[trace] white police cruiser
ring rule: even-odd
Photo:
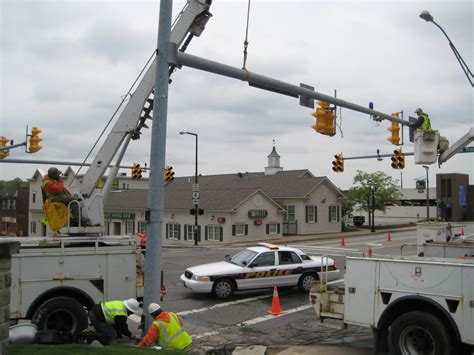
[[[250,247],[240,251],[232,257],[226,256],[226,261],[205,264],[187,268],[180,278],[185,287],[197,292],[214,294],[219,299],[226,299],[232,296],[235,291],[252,289],[269,288],[276,286],[298,286],[301,291],[309,292],[313,283],[321,277],[325,280],[331,281],[337,279],[340,273],[333,258],[307,255],[300,250],[296,248],[264,243],[260,243],[255,247]]]

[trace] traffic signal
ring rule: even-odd
[[[390,142],[395,145],[398,145],[400,142],[400,124],[397,122],[391,122],[391,126],[386,129],[391,132],[391,136],[388,138],[386,139]],[[398,114],[392,114],[392,117],[397,118],[399,117]]]
[[[40,133],[42,133],[42,130],[38,129],[37,127],[33,127],[31,130],[31,134],[29,136],[29,147],[27,150],[28,153],[35,153],[42,149],[42,146],[38,144],[43,140],[39,136]]]
[[[332,169],[336,172],[343,172],[344,170],[344,162],[342,153],[334,155],[335,159],[332,163],[333,165]]]
[[[171,170],[173,169],[172,166],[166,166],[165,168],[165,172],[164,176],[165,182],[169,182],[173,180],[174,179],[174,175],[175,173]]]
[[[0,136],[0,148],[8,147],[7,146],[9,139],[6,137],[2,136],[1,138]],[[0,151],[0,159],[3,159],[9,156],[9,150],[3,149],[1,150]]]
[[[316,118],[316,122],[311,126],[315,131],[322,134],[331,136],[335,135],[336,131],[335,120],[335,108],[331,108],[329,103],[322,101],[317,101],[317,105],[321,106],[311,113],[312,116]]]
[[[403,169],[405,166],[405,157],[403,153],[401,148],[394,150],[394,154],[391,158],[392,163],[391,164],[392,168],[395,169]]]
[[[132,178],[133,179],[137,180],[142,178],[142,170],[140,168],[140,164],[136,163],[134,163],[132,167],[132,170],[131,174]]]

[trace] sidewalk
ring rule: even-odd
[[[238,347],[232,352],[232,355],[366,355],[373,354],[373,349],[339,346],[316,345],[292,346],[287,348],[279,347],[268,347],[260,345],[252,345],[254,346]]]

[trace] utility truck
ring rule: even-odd
[[[68,222],[55,233],[49,232],[47,237],[39,238],[34,237],[16,238],[21,244],[20,251],[12,256],[12,271],[10,317],[13,323],[18,320],[27,319],[38,325],[40,330],[61,330],[76,334],[88,325],[86,310],[96,303],[112,299],[141,298],[143,294],[143,258],[134,236],[105,236],[104,202],[116,177],[130,140],[139,140],[142,128],[147,128],[145,122],[152,117],[156,63],[156,55],[154,61],[150,64],[132,92],[127,96],[128,100],[89,168],[81,179],[76,178],[68,188],[76,195],[79,213],[79,225],[72,225]],[[200,36],[211,15],[208,11],[212,0],[188,0],[173,25],[171,33],[171,44],[184,51],[194,36]],[[96,189],[97,184],[112,164],[103,189]],[[169,68],[171,74],[175,68]]]
[[[313,285],[309,297],[321,325],[334,328],[343,329],[348,325],[366,326],[373,330],[375,353],[406,354],[470,354],[474,346],[474,259],[456,259],[406,256],[397,258],[387,257],[346,257],[345,288],[329,289],[326,284],[318,282]]]

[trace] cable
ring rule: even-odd
[[[157,50],[154,50],[152,54],[142,69],[137,77],[134,81],[118,106],[97,139],[92,147],[82,162],[77,172],[73,178],[70,182],[68,186],[70,186],[77,176],[89,157],[110,124],[115,117],[118,111],[119,111],[123,104],[127,99],[136,83],[142,75],[145,70],[149,65],[149,64],[156,54]]]
[[[247,52],[248,44],[249,44],[248,39],[249,18],[250,12],[250,6],[251,0],[248,0],[248,7],[247,16],[246,31],[245,40],[243,44],[244,44],[244,52],[243,50],[244,56],[243,61],[243,65],[242,69],[246,69]]]

